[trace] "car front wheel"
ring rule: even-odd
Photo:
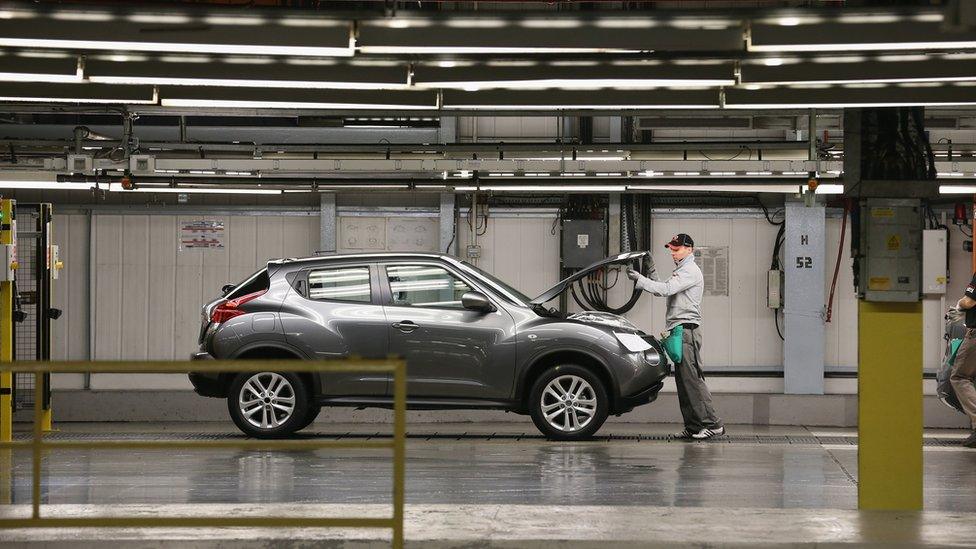
[[[232,382],[228,395],[228,406],[231,417],[239,429],[248,435],[257,438],[280,438],[290,436],[303,427],[308,414],[309,401],[307,391],[301,380],[293,373],[260,372],[240,374]]]
[[[529,396],[529,411],[535,425],[547,438],[555,440],[578,440],[591,437],[604,424],[609,412],[609,401],[606,388],[601,380],[588,369],[575,365],[558,365],[547,369],[535,382]]]

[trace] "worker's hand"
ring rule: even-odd
[[[628,268],[626,274],[628,278],[635,281],[639,279],[641,275],[635,270],[631,268]]]

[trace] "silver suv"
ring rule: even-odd
[[[409,408],[414,409],[499,409],[530,415],[538,429],[550,439],[575,440],[593,436],[610,414],[618,415],[655,400],[671,366],[658,341],[621,317],[606,313],[588,312],[566,315],[542,305],[595,270],[640,259],[648,252],[633,252],[608,258],[567,278],[533,300],[491,275],[454,257],[439,254],[399,253],[341,255],[275,260],[240,284],[224,286],[224,296],[204,306],[199,350],[193,359],[335,359],[348,357],[379,358],[395,355],[407,360]],[[198,395],[226,398],[231,418],[245,434],[263,438],[288,436],[312,423],[322,406],[391,407],[392,383],[387,375],[333,373],[311,374],[268,371],[254,374],[189,374]]]

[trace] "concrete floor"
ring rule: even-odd
[[[583,443],[554,443],[539,439],[529,425],[436,424],[411,426],[407,468],[408,538],[451,545],[489,539],[497,546],[550,539],[631,544],[636,540],[719,544],[875,543],[976,544],[976,452],[954,445],[966,431],[928,431],[925,452],[925,515],[856,513],[857,455],[853,429],[730,426],[730,438],[702,443],[667,441],[670,425],[609,424],[600,439]],[[391,489],[390,451],[363,450],[274,452],[260,451],[70,451],[56,451],[46,458],[42,499],[50,515],[144,513],[195,514],[312,512],[330,515],[360,511],[388,515]],[[63,424],[57,438],[239,438],[231,425],[213,424]],[[0,541],[103,542],[107,539],[206,543],[197,531],[112,531],[72,533],[20,530],[0,532]],[[30,503],[30,455],[18,450],[13,460],[13,504]],[[317,436],[371,438],[382,425],[322,425],[311,428]],[[356,545],[384,539],[385,533],[332,531],[314,535]],[[222,544],[259,543],[251,535],[227,529],[208,532],[204,538]],[[265,539],[311,539],[301,532],[265,532]],[[0,506],[5,515],[24,513],[24,506]],[[566,533],[566,527],[587,524],[582,533]]]

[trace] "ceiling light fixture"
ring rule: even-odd
[[[95,187],[95,182],[58,182],[53,180],[45,181],[21,180],[0,180],[0,189],[44,190],[89,190]]]
[[[355,49],[347,47],[276,46],[272,45],[184,43],[117,41],[19,38],[0,37],[0,46],[23,48],[49,48],[112,51],[195,53],[205,52],[213,54],[225,54],[238,55],[243,54],[260,55],[326,57],[352,57]]]
[[[163,98],[160,104],[165,107],[192,107],[215,108],[243,108],[266,109],[275,108],[308,109],[323,109],[376,110],[397,109],[420,110],[437,110],[436,105],[406,105],[384,104],[334,103],[299,102],[271,101],[245,100],[196,99]]]
[[[278,189],[265,189],[255,188],[251,189],[239,188],[212,188],[190,187],[138,187],[131,189],[124,189],[120,183],[112,183],[109,187],[109,191],[116,192],[161,193],[178,194],[234,194],[267,195],[282,194],[282,191]]]
[[[90,75],[88,79],[94,83],[133,85],[207,86],[224,87],[265,88],[314,89],[386,90],[408,89],[408,85],[404,83],[383,83],[328,81],[261,80],[233,79],[188,78],[132,76],[106,76]]]
[[[500,192],[622,192],[626,190],[626,187],[622,185],[617,186],[599,185],[588,186],[584,185],[558,186],[528,185],[511,185],[497,186],[490,185],[481,187],[467,186],[459,186],[455,187],[455,191],[462,192],[485,191]]]

